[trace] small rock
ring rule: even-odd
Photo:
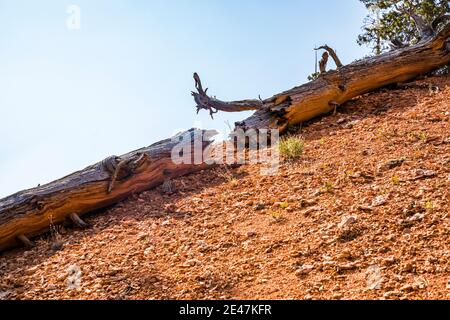
[[[390,160],[384,164],[379,167],[380,172],[381,171],[385,171],[393,169],[402,165],[405,161],[405,159],[393,159],[395,160]]]
[[[338,119],[336,123],[338,124],[342,124],[347,121],[346,120],[345,118],[341,118],[339,119]]]
[[[384,294],[384,298],[388,299],[397,298],[401,298],[403,295],[404,294],[398,291],[389,291]]]
[[[61,241],[56,241],[51,244],[51,250],[55,251],[59,251],[63,249],[64,243]]]
[[[303,214],[306,218],[307,217],[310,215],[314,212],[318,211],[318,208],[317,207],[313,207],[311,208],[310,208],[304,211]]]
[[[448,280],[446,287],[449,291],[450,289],[450,280]]]
[[[254,231],[248,231],[247,233],[247,237],[250,238],[254,237],[258,234]]]
[[[351,129],[361,121],[359,120],[356,120],[352,121],[348,123],[343,126],[344,129]]]
[[[146,233],[142,233],[138,235],[138,240],[139,240],[141,241],[146,239],[149,235]]]
[[[98,284],[94,285],[93,289],[97,291],[98,291],[103,288],[102,287],[102,286],[99,282]]]
[[[8,296],[13,292],[9,291],[0,291],[0,300],[4,300],[8,298]]]
[[[336,262],[334,261],[325,261],[323,262],[322,263],[322,270],[331,270],[336,268]]]
[[[338,227],[342,229],[342,228],[346,228],[357,222],[357,217],[355,216],[345,216],[341,219],[343,220],[338,224]]]
[[[313,206],[317,204],[317,200],[313,199],[300,199],[299,202],[300,207],[305,208],[307,208]]]
[[[201,265],[201,262],[199,260],[195,259],[190,259],[192,260],[188,260],[181,266],[184,267],[193,267],[197,265]]]
[[[348,264],[343,264],[337,265],[337,267],[336,268],[341,271],[348,271],[357,269],[359,267],[354,263],[346,263]]]
[[[152,246],[150,247],[149,247],[144,250],[144,255],[148,255],[150,254],[154,251],[154,247]]]
[[[403,292],[409,292],[407,293],[415,291],[415,287],[409,284],[403,286],[399,289]]]
[[[340,293],[335,293],[332,298],[332,299],[337,300],[341,300],[343,297],[344,296]]]
[[[432,178],[437,176],[437,174],[435,171],[431,170],[416,169],[414,173],[415,173],[415,177],[411,178],[411,180],[418,180]]]
[[[312,265],[304,265],[295,271],[296,276],[303,276],[309,274],[314,268],[314,266]]]
[[[418,213],[413,216],[407,219],[410,220],[408,221],[414,222],[423,220],[425,218],[425,214],[419,213]]]
[[[388,267],[393,265],[397,263],[398,261],[399,260],[395,257],[394,256],[386,258],[383,261],[383,265]]]
[[[165,204],[165,208],[164,206],[166,212],[171,213],[175,213],[177,208],[176,207],[174,204],[167,204],[166,206]]]
[[[407,263],[403,266],[402,270],[403,272],[408,273],[413,273],[415,270],[415,266],[411,263]]]
[[[52,284],[51,284],[47,286],[47,288],[49,291],[53,291],[57,289],[56,285]]]
[[[367,269],[366,274],[366,280],[368,289],[373,290],[377,290],[381,289],[381,284],[383,280],[380,267],[377,265],[372,265]]]
[[[342,260],[350,260],[352,257],[352,253],[348,249],[344,249],[338,256],[339,259]]]
[[[381,206],[387,203],[388,199],[389,199],[389,195],[383,195],[376,197],[373,201],[371,205],[372,208]]]
[[[313,300],[313,296],[311,294],[307,294],[304,298],[304,300],[308,301]]]
[[[207,243],[203,240],[200,240],[196,243],[198,244],[197,249],[200,252],[205,252],[209,250],[210,249]]]
[[[350,242],[356,239],[360,236],[362,235],[363,231],[360,227],[356,226],[354,227],[348,227],[342,228],[342,229],[338,236],[337,240],[344,243],[346,242]]]
[[[401,218],[398,222],[398,224],[402,229],[406,230],[412,227],[414,224],[413,222],[408,220],[402,219]]]
[[[360,205],[359,207],[358,205],[358,210],[365,212],[372,212],[374,209],[370,206]]]
[[[265,209],[265,204],[261,203],[258,203],[254,208],[255,211],[260,211]]]
[[[25,271],[25,274],[31,276],[29,275],[33,275],[38,269],[38,266],[33,266],[35,267],[30,268]]]

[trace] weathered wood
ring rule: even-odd
[[[343,65],[337,54],[334,49],[333,49],[327,45],[323,45],[315,49],[316,50],[325,50],[333,59],[338,69],[342,67],[343,67]]]
[[[319,66],[320,74],[322,74],[326,73],[326,70],[329,58],[329,54],[328,52],[324,52],[320,61],[319,62]]]
[[[77,226],[86,227],[85,223],[79,216],[116,203],[132,194],[141,192],[160,185],[169,178],[176,177],[207,168],[207,165],[181,164],[175,164],[171,158],[172,149],[179,143],[180,139],[184,137],[183,143],[194,143],[194,134],[202,137],[206,135],[210,136],[214,133],[191,129],[174,137],[119,157],[110,157],[101,162],[56,181],[28,190],[20,192],[0,200],[0,251],[21,244],[28,246],[33,245],[29,239],[48,230],[52,224],[59,224],[70,218]],[[201,143],[204,150],[213,141],[208,140]],[[195,148],[191,148],[192,155]]]
[[[194,144],[193,137],[198,131],[192,130],[173,139],[165,140],[146,148],[132,152],[120,157],[110,157],[85,169],[48,184],[20,192],[0,200],[0,251],[22,243],[28,246],[33,245],[29,238],[48,230],[51,225],[61,223],[69,218],[80,227],[85,225],[79,216],[116,203],[134,193],[138,193],[159,185],[172,178],[207,168],[207,164],[175,164],[171,158],[171,151],[178,144],[177,139],[186,135],[190,136],[189,143]],[[248,110],[256,110],[255,114],[243,121],[236,123],[236,129],[278,129],[282,132],[292,125],[296,125],[336,109],[337,106],[353,98],[391,84],[403,83],[450,63],[450,24],[440,27],[442,23],[448,20],[447,16],[433,22],[431,35],[429,26],[423,27],[419,18],[417,23],[422,30],[423,39],[416,45],[400,49],[375,57],[364,59],[343,67],[337,56],[334,58],[339,68],[333,71],[325,72],[316,80],[276,95],[266,100],[249,100],[225,102],[208,96],[202,85],[198,74],[194,75],[197,92],[192,93],[197,104],[197,111],[204,109],[209,110],[211,116],[218,111],[233,112]],[[210,145],[212,141],[208,140],[202,142],[203,149]]]
[[[429,36],[430,28],[419,25],[423,32],[424,38],[416,45],[399,49],[374,57],[364,59],[328,72],[322,73],[318,79],[287,91],[283,92],[263,101],[253,100],[226,102],[208,97],[204,92],[193,93],[196,101],[198,110],[205,109],[232,112],[253,109],[257,111],[246,120],[236,123],[236,129],[279,129],[282,133],[290,126],[298,125],[319,116],[334,111],[337,105],[341,105],[358,96],[392,84],[410,81],[421,75],[429,73],[450,63],[450,23],[440,28],[438,24],[447,21],[447,16],[435,21],[433,34]]]
[[[208,96],[207,95],[208,88],[204,90],[201,82],[200,78],[197,73],[194,73],[195,86],[198,92],[192,92],[192,95],[197,104],[197,114],[201,109],[209,110],[211,118],[213,118],[213,115],[219,111],[230,112],[237,112],[244,111],[257,110],[263,107],[263,101],[259,100],[246,100],[230,102],[224,102],[220,101]]]

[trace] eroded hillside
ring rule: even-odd
[[[61,228],[41,238],[30,252],[20,249],[4,253],[0,258],[0,298],[9,299],[327,299],[450,299],[450,124],[450,78],[446,76],[421,80],[406,87],[380,91],[355,99],[339,109],[338,113],[312,122],[296,133],[305,139],[304,155],[296,161],[284,163],[275,177],[261,176],[259,166],[245,166],[235,169],[218,168],[174,180],[175,192],[167,195],[161,188],[135,196],[108,210],[90,216],[87,220],[92,226],[87,230],[65,229]],[[63,243],[62,250],[55,250],[55,237]]]

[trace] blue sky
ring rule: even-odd
[[[350,62],[367,54],[368,50],[357,45],[356,40],[366,12],[358,0],[284,0],[279,1],[257,0],[150,0],[146,1],[92,0],[67,1],[57,0],[0,0],[0,197],[56,179],[114,154],[119,155],[170,136],[175,132],[196,126],[224,131],[229,123],[244,119],[248,114],[218,114],[213,122],[206,112],[196,115],[190,91],[194,88],[192,73],[197,71],[212,94],[222,99],[264,98],[302,83],[314,70],[314,46],[326,43],[335,48],[344,62]],[[69,30],[65,24],[69,16],[66,10],[71,3],[81,8],[81,30]]]

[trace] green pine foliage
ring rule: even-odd
[[[405,11],[409,10],[423,17],[426,21],[430,23],[439,16],[450,12],[450,5],[448,0],[360,0],[368,9],[369,13],[364,22],[363,32],[358,38],[359,45],[366,45],[370,47],[375,54],[379,54],[390,49],[390,43],[401,43],[408,45],[417,43],[420,39],[420,34],[416,28],[414,21]]]

